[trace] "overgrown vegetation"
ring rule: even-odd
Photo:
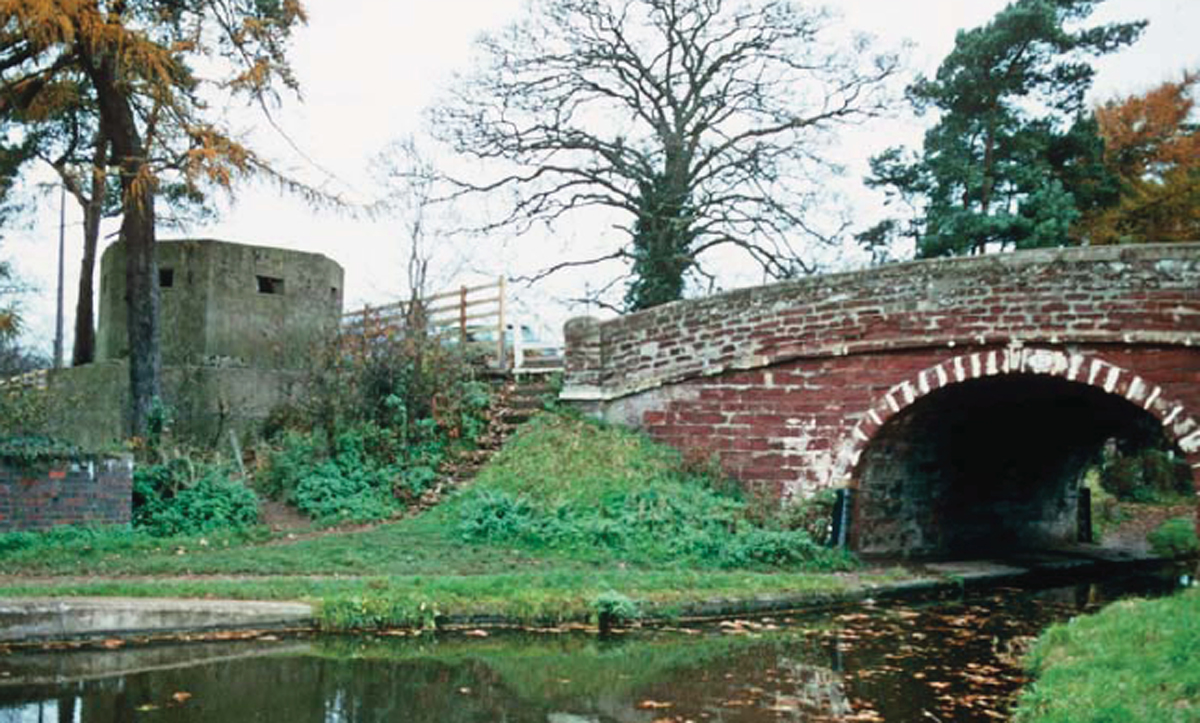
[[[437,482],[439,467],[456,449],[470,448],[486,427],[485,413],[491,398],[486,383],[476,378],[475,368],[461,347],[442,344],[421,334],[397,335],[383,329],[366,329],[331,346],[312,371],[303,402],[277,411],[267,425],[269,441],[255,482],[264,493],[291,503],[320,523],[387,519],[417,500]]]
[[[49,401],[47,391],[32,385],[13,383],[0,386],[0,439],[8,440],[45,438],[48,430],[49,410]],[[14,441],[13,444],[19,445],[22,443]]]
[[[1100,483],[1103,489],[1121,501],[1148,503],[1171,503],[1190,497],[1193,493],[1192,473],[1184,458],[1171,450],[1152,447],[1124,451],[1114,444],[1105,448],[1100,465]]]
[[[585,559],[614,557],[634,563],[672,563],[729,568],[773,567],[836,570],[851,567],[851,557],[820,545],[800,524],[805,515],[764,514],[762,504],[752,504],[708,465],[687,465],[678,453],[635,433],[572,416],[547,414],[533,419],[481,473],[472,487],[454,500],[448,512],[464,542],[512,546],[528,550],[551,551]]]
[[[1113,604],[1096,615],[1080,617],[1048,629],[1034,646],[1026,664],[1037,679],[1020,697],[1014,720],[1018,723],[1078,723],[1086,721],[1117,723],[1151,721],[1192,721],[1200,719],[1200,657],[1195,656],[1200,644],[1200,590],[1191,590],[1169,598],[1151,601],[1129,601]]]
[[[452,574],[454,559],[446,558],[440,570],[420,575],[326,576],[290,575],[237,579],[217,579],[198,577],[153,580],[103,579],[70,580],[13,584],[4,588],[4,596],[98,596],[206,598],[258,600],[301,600],[316,603],[318,622],[324,630],[347,630],[395,627],[428,627],[448,617],[497,616],[529,623],[596,622],[605,594],[618,593],[628,598],[639,615],[653,614],[668,617],[681,614],[696,601],[720,598],[730,601],[730,610],[737,610],[737,601],[766,595],[785,596],[799,606],[809,599],[822,603],[870,584],[895,579],[895,574],[861,574],[859,579],[819,573],[783,572],[598,569],[573,569],[567,564],[546,571],[527,567],[509,572],[463,575]],[[161,542],[145,536],[138,538],[148,552]],[[206,538],[209,549],[225,544],[223,540]]]
[[[1153,551],[1162,557],[1177,558],[1200,555],[1200,541],[1197,537],[1195,518],[1183,518],[1169,519],[1147,535],[1147,539]]]
[[[1149,428],[1129,439],[1110,441],[1083,474],[1083,485],[1090,491],[1091,499],[1093,540],[1099,542],[1113,530],[1121,527],[1132,520],[1161,519],[1179,513],[1174,508],[1192,503],[1194,499],[1192,471],[1182,454],[1168,443],[1159,428]],[[1190,525],[1167,524],[1146,537],[1156,554],[1171,557],[1189,554],[1188,535],[1195,536]]]
[[[763,501],[744,497],[707,464],[685,462],[678,453],[635,433],[556,413],[537,416],[481,473],[472,487],[420,516],[356,533],[328,535],[281,545],[246,545],[263,527],[228,531],[251,518],[239,515],[238,494],[212,494],[223,489],[216,469],[175,459],[138,475],[145,521],[132,531],[61,530],[47,535],[0,536],[0,567],[15,572],[106,575],[225,574],[253,576],[242,581],[121,581],[7,588],[4,594],[207,595],[271,599],[304,599],[319,603],[321,626],[332,629],[433,625],[445,616],[497,614],[525,621],[579,621],[618,627],[649,613],[671,615],[686,603],[715,596],[733,599],[769,593],[797,599],[835,595],[860,583],[828,572],[852,566],[850,557],[824,548],[799,526],[812,512],[799,506],[784,514]],[[202,515],[189,500],[192,490],[206,489],[210,505]],[[303,448],[294,447],[288,462],[304,468]],[[211,527],[184,524],[195,518],[215,521]],[[220,512],[230,523],[213,533]],[[174,532],[175,537],[153,537],[150,531]]]
[[[221,531],[245,531],[258,523],[259,515],[258,500],[255,494],[239,480],[233,478],[232,471],[219,464],[195,465],[185,457],[167,463],[155,465],[140,465],[135,468],[133,483],[133,511],[135,528],[156,537],[199,535]]]

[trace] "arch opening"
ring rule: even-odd
[[[925,558],[979,557],[1073,545],[1081,539],[1080,492],[1083,473],[1107,445],[1119,444],[1123,449],[1144,449],[1164,445],[1163,424],[1145,409],[1103,389],[1055,376],[1021,373],[973,379],[943,387],[915,401],[885,422],[864,448],[853,477],[858,481],[851,544],[860,554]],[[1183,455],[1176,447],[1172,452],[1182,463]]]

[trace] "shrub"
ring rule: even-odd
[[[44,436],[49,429],[50,409],[50,399],[47,390],[32,387],[14,386],[0,388],[0,436],[39,437]]]
[[[1147,448],[1126,453],[1115,450],[1106,451],[1101,466],[1101,486],[1120,500],[1147,503],[1173,500],[1192,493],[1191,473],[1185,461],[1173,452],[1154,448]]]
[[[527,502],[518,499],[503,491],[481,489],[467,495],[460,506],[457,530],[464,540],[474,542],[505,541],[533,533],[533,512]]]
[[[750,528],[731,536],[723,551],[722,565],[726,567],[750,567],[754,566],[791,567],[805,565],[816,561],[828,555],[829,550],[815,544],[805,531],[799,530],[774,530],[759,528]]]
[[[1186,518],[1177,518],[1166,521],[1146,536],[1154,553],[1160,556],[1174,558],[1195,556],[1200,553],[1200,541],[1197,537],[1194,519]]]
[[[391,496],[389,487],[380,483],[380,471],[366,467],[356,468],[345,466],[334,460],[327,460],[310,469],[300,480],[295,490],[295,501],[298,508],[315,520],[326,524],[345,521],[361,522],[385,519],[393,515],[399,507]]]
[[[595,611],[595,621],[601,632],[606,633],[614,627],[636,622],[641,615],[640,609],[636,602],[621,593],[609,590],[598,595],[593,601],[592,606]]]
[[[137,466],[134,471],[134,526],[156,536],[192,535],[224,530],[243,530],[257,524],[259,515],[257,496],[241,482],[229,478],[226,470],[218,465],[202,465],[197,470],[191,462],[180,459],[165,464]]]
[[[823,489],[808,497],[791,497],[778,509],[774,523],[779,529],[804,531],[812,541],[819,545],[825,545],[829,543],[838,492],[834,489]],[[772,520],[768,517],[765,522],[770,525]]]
[[[475,380],[473,367],[460,351],[420,336],[394,336],[384,334],[353,337],[331,347],[311,372],[305,401],[280,410],[270,421],[275,434],[255,479],[263,493],[292,503],[319,522],[362,521],[387,518],[437,484],[440,466],[455,449],[471,447],[485,428],[490,397],[486,383]]]
[[[257,488],[269,497],[291,503],[295,503],[295,491],[303,477],[310,471],[315,461],[326,455],[317,443],[317,439],[313,434],[294,430],[286,430],[278,439],[274,447],[269,449],[264,457],[264,461],[256,471],[254,478]]]

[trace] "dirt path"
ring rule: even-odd
[[[1120,510],[1129,516],[1114,527],[1107,528],[1100,542],[1101,546],[1134,550],[1140,552],[1147,552],[1150,548],[1146,536],[1164,522],[1170,519],[1181,517],[1196,518],[1196,503],[1165,506],[1147,504],[1121,503]]]

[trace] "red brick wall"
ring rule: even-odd
[[[895,413],[935,389],[972,378],[1018,373],[1054,375],[1121,395],[1158,417],[1188,455],[1200,478],[1200,388],[1200,244],[1066,249],[901,264],[856,273],[829,275],[672,304],[609,321],[573,320],[567,327],[567,372],[563,396],[610,419],[644,428],[654,436],[695,454],[718,454],[724,468],[746,484],[782,493],[853,484],[855,466],[875,431]]]
[[[56,461],[25,468],[0,459],[0,532],[28,530],[41,531],[60,525],[89,525],[126,524],[131,521],[132,489],[132,465],[128,459],[87,459],[75,461]]]

